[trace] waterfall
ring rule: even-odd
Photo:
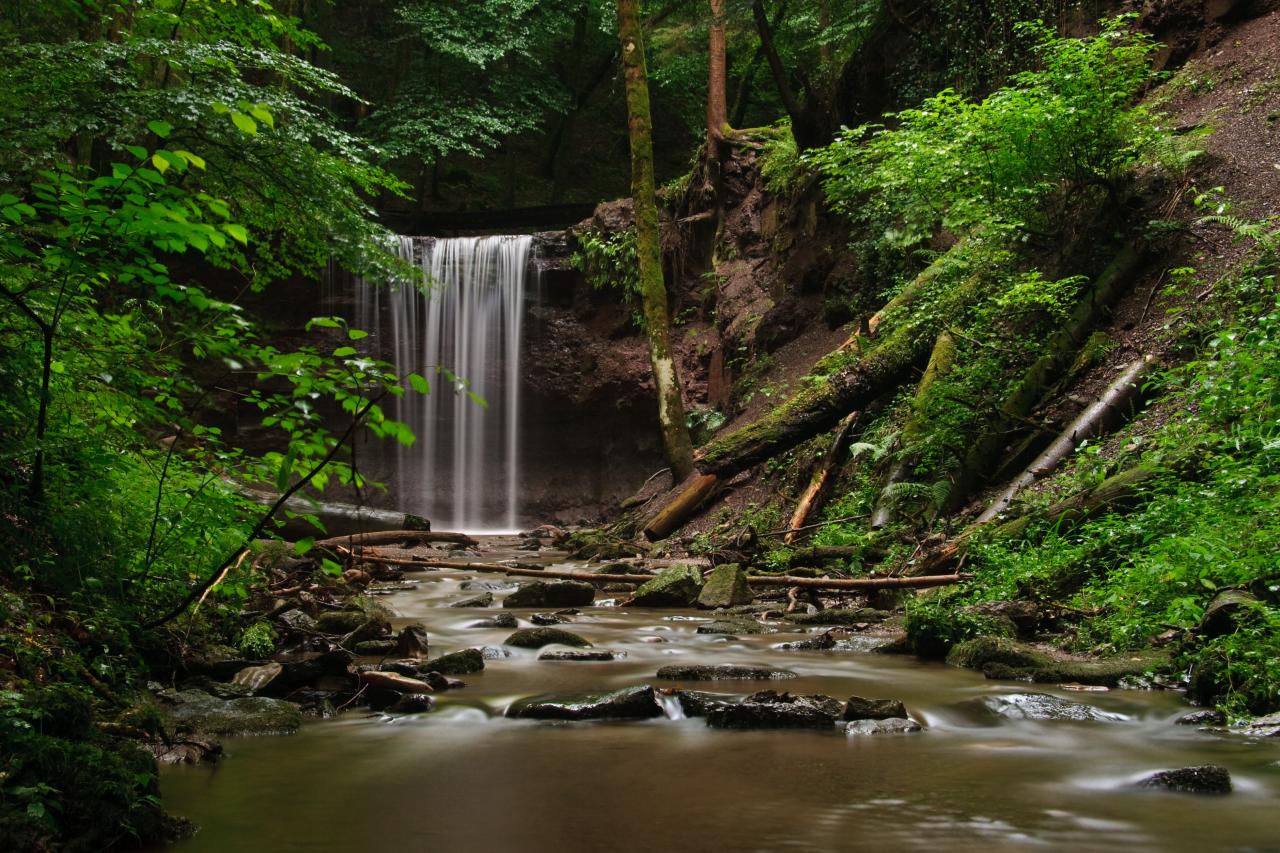
[[[392,362],[402,379],[413,371],[428,379],[432,390],[425,396],[409,392],[390,406],[392,416],[409,424],[418,439],[412,446],[384,447],[374,452],[395,454],[394,468],[381,470],[401,510],[427,516],[438,530],[515,530],[518,526],[518,492],[520,453],[520,360],[523,306],[532,242],[530,236],[490,236],[446,239],[398,237],[399,257],[421,268],[429,279],[425,291],[399,281],[383,286],[356,280],[354,327],[368,331],[376,354]]]

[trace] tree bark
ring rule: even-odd
[[[651,118],[643,35],[639,20],[639,0],[618,0],[617,8],[621,54],[626,93],[631,154],[632,187],[641,296],[652,369],[659,403],[659,416],[665,453],[676,480],[683,480],[692,471],[692,446],[685,420],[680,381],[672,351],[667,300],[663,274],[658,216],[655,194]]]
[[[708,156],[712,156],[717,149],[727,120],[726,86],[725,25],[724,0],[709,0],[711,18],[709,37],[707,116],[707,148]]]

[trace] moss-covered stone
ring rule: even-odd
[[[564,581],[535,581],[525,585],[509,595],[502,603],[503,608],[547,607],[562,608],[590,605],[594,600],[595,588],[587,582],[563,580]]]
[[[702,588],[702,576],[695,567],[683,565],[668,567],[651,580],[641,585],[634,594],[634,604],[638,606],[655,607],[692,607],[697,601]]]
[[[710,609],[743,605],[751,603],[753,596],[747,582],[746,572],[737,564],[727,564],[716,567],[706,578],[697,599],[697,605]]]
[[[828,609],[820,610],[814,613],[794,613],[786,615],[786,619],[794,624],[801,625],[816,625],[845,626],[863,623],[880,622],[891,616],[890,612],[869,608],[857,608],[853,609]]]
[[[253,697],[224,700],[198,690],[165,690],[158,694],[162,711],[174,731],[214,735],[283,734],[295,732],[301,726],[302,716],[296,705],[282,700],[260,697]]]
[[[556,644],[578,647],[589,647],[593,644],[578,635],[564,630],[551,627],[538,627],[517,630],[504,641],[505,645],[521,648],[538,649],[547,645]]]
[[[476,672],[484,669],[484,661],[482,652],[478,649],[471,648],[440,656],[419,665],[419,670],[423,672],[436,672],[446,675],[458,675]]]

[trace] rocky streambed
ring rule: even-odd
[[[1208,732],[1178,722],[1189,710],[1177,692],[1026,683],[882,652],[893,635],[860,621],[838,629],[758,613],[616,606],[628,593],[598,593],[592,601],[563,587],[546,599],[506,577],[443,569],[412,574],[388,597],[396,643],[355,660],[368,703],[299,726],[296,716],[271,719],[288,737],[246,737],[224,730],[222,761],[165,769],[165,804],[203,827],[183,850],[708,850],[1121,849],[1197,850],[1265,847],[1274,844],[1280,780],[1280,741]],[[485,557],[531,559],[512,540],[487,540]],[[234,690],[216,701],[263,704]],[[238,677],[242,683],[279,675],[270,670]]]

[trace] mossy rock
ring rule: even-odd
[[[871,608],[856,608],[852,609],[825,609],[812,613],[792,613],[785,616],[786,620],[798,625],[841,626],[883,621],[891,615],[889,612]]]
[[[574,531],[566,539],[563,548],[576,558],[590,560],[615,560],[642,555],[644,550],[634,543],[619,538],[599,529]]]
[[[693,566],[681,565],[667,568],[652,579],[641,585],[634,594],[633,602],[636,606],[655,607],[692,607],[698,600],[702,587],[701,573]]]
[[[505,640],[503,644],[519,648],[538,649],[547,645],[556,644],[578,647],[591,647],[591,643],[578,635],[564,630],[550,627],[538,627],[517,630]]]
[[[948,664],[982,671],[987,678],[1006,680],[1024,680],[1040,683],[1075,683],[1104,686],[1115,686],[1126,677],[1140,675],[1169,661],[1169,653],[1161,650],[1150,650],[1085,661],[1063,660],[1014,640],[1000,637],[981,637],[955,645],[946,658]]]
[[[595,589],[590,583],[580,581],[558,580],[556,581],[535,581],[522,586],[503,600],[502,605],[505,608],[539,607],[564,608],[589,605],[594,601]]]
[[[459,675],[477,672],[484,669],[484,660],[482,652],[478,649],[471,648],[459,651],[437,657],[418,666],[419,671],[426,672],[434,671],[446,675]]]
[[[748,585],[746,573],[738,564],[725,564],[716,567],[705,579],[696,603],[701,607],[710,609],[739,606],[750,604],[754,597]]]
[[[288,734],[296,731],[301,726],[302,716],[297,706],[282,700],[263,697],[251,697],[223,700],[199,690],[165,690],[158,694],[162,704],[162,710],[173,730],[218,736],[264,734]]]

